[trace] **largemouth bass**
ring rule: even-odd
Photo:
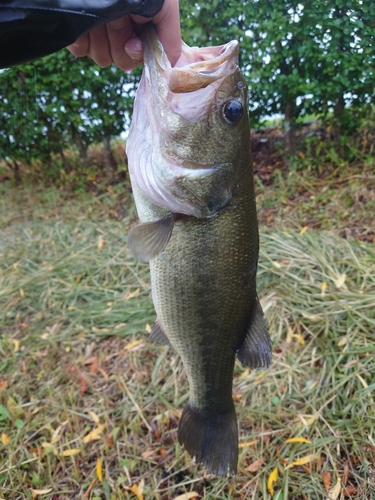
[[[267,368],[271,360],[271,342],[256,291],[256,277],[259,243],[251,156],[246,83],[238,67],[238,43],[234,41],[220,47],[191,48],[184,44],[182,55],[176,66],[172,68],[152,26],[147,26],[143,32],[144,58],[143,76],[136,95],[132,123],[127,144],[127,151],[131,180],[140,223],[129,232],[129,247],[136,258],[150,262],[152,293],[157,319],[150,336],[152,340],[172,345],[181,357],[187,374],[190,390],[189,400],[183,411],[178,430],[178,440],[196,461],[204,464],[212,474],[221,475],[236,473],[238,457],[238,429],[232,394],[232,381],[236,354],[243,365],[253,368]]]

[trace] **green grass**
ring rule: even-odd
[[[278,469],[274,500],[328,498],[324,482],[332,489],[340,478],[343,487],[335,498],[375,499],[375,410],[373,393],[375,386],[375,246],[341,238],[332,231],[318,232],[309,229],[300,235],[301,217],[295,216],[296,231],[261,227],[261,248],[258,279],[258,289],[274,344],[274,357],[270,370],[256,373],[235,365],[234,392],[240,430],[239,474],[233,478],[216,479],[194,464],[176,441],[179,415],[189,393],[180,358],[170,349],[147,343],[147,332],[155,317],[151,300],[148,266],[131,260],[126,246],[126,232],[134,217],[134,209],[120,189],[95,198],[88,195],[73,198],[57,190],[0,189],[0,499],[32,499],[34,490],[49,491],[38,498],[61,499],[136,499],[129,487],[144,484],[143,499],[171,499],[186,492],[197,492],[203,499],[271,499],[266,483],[273,469]],[[308,454],[314,457],[303,465],[287,466]],[[285,443],[291,437],[304,437],[311,442]],[[83,439],[97,428],[97,439]],[[256,471],[245,470],[258,459]],[[102,478],[97,466],[100,458]]]

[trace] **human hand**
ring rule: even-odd
[[[107,66],[114,64],[124,71],[130,71],[143,62],[142,42],[133,29],[133,24],[140,25],[152,21],[156,28],[160,40],[172,65],[176,63],[181,53],[181,39],[178,0],[165,0],[161,11],[152,19],[134,15],[126,15],[99,27],[82,36],[73,44],[66,48],[77,57],[82,57],[88,55],[100,66]]]

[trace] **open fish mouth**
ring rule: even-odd
[[[167,84],[169,91],[175,93],[189,93],[206,87],[216,81],[227,77],[235,72],[238,66],[237,62],[238,60],[239,46],[238,42],[234,40],[220,46],[199,48],[197,47],[190,47],[183,43],[182,48],[182,54],[174,67],[172,68],[161,44],[158,39],[152,38],[149,43],[144,44],[146,48],[144,56],[145,66],[152,67],[152,59],[156,63],[154,67],[158,74],[153,76],[158,79],[162,73]],[[145,37],[150,36],[150,32],[146,31]]]
[[[178,93],[192,92],[205,87],[218,80],[227,77],[236,71],[237,67],[238,51],[238,41],[231,41],[225,45],[208,48],[195,48],[187,50],[184,44],[182,54],[176,66],[172,70],[169,76],[168,85],[171,92]]]

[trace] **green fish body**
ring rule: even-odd
[[[127,148],[133,191],[141,223],[130,231],[129,246],[135,257],[150,262],[152,294],[157,317],[150,339],[172,345],[181,357],[189,380],[190,396],[180,421],[178,436],[187,451],[215,475],[236,474],[238,457],[238,428],[232,394],[233,369],[236,355],[244,366],[267,369],[271,360],[271,343],[256,290],[256,276],[259,242],[250,145],[250,133],[247,112],[247,87],[237,65],[238,47],[235,41],[224,46],[201,49],[184,47],[180,65],[171,69],[153,29],[147,27],[144,33],[145,69],[136,100],[133,121]]]

